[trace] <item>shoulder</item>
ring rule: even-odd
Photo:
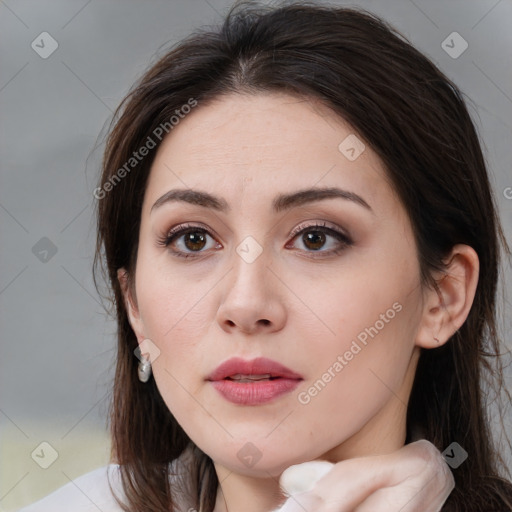
[[[110,464],[94,470],[71,481],[42,499],[21,509],[17,512],[67,512],[71,510],[75,512],[96,512],[100,510],[104,512],[123,512],[113,496],[109,485],[109,481],[114,491],[122,498],[122,489],[118,473],[119,468],[118,464]]]

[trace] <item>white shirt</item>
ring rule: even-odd
[[[94,470],[81,476],[66,484],[40,500],[17,511],[20,512],[124,512],[115,499],[110,489],[109,482],[114,492],[124,502],[125,497],[118,464],[110,464]],[[186,449],[181,456],[170,464],[170,473],[169,478],[172,489],[173,484],[176,490],[178,481],[177,472],[183,476],[189,460],[190,452]],[[182,512],[188,512],[195,509],[186,492],[174,494],[175,510]]]
[[[123,512],[112,495],[107,478],[107,472],[114,490],[122,499],[124,495],[121,484],[117,464],[110,464],[94,470],[75,479],[38,501],[17,511],[20,512],[99,512]]]

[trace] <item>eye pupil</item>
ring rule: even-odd
[[[318,231],[309,231],[303,238],[306,246],[312,249],[317,250],[323,246],[325,242],[325,233]],[[312,242],[313,246],[307,245]]]
[[[206,241],[206,238],[204,234],[197,232],[190,232],[185,235],[185,243],[186,247],[190,250],[199,250],[203,248]],[[199,247],[196,245],[199,244]]]

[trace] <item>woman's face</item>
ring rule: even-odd
[[[404,444],[406,406],[419,352],[415,340],[422,318],[422,300],[417,253],[409,219],[390,186],[378,156],[368,147],[361,147],[351,127],[318,103],[281,94],[229,95],[208,105],[199,105],[175,127],[161,145],[152,166],[143,205],[135,280],[136,306],[129,317],[140,342],[148,338],[161,352],[153,363],[153,375],[165,403],[187,434],[219,467],[253,476],[279,475],[288,465],[321,457],[333,460],[393,451]],[[287,367],[292,373],[270,366],[233,366],[214,376],[215,369],[234,357],[247,361],[264,357]],[[183,228],[192,228],[166,241],[167,235]],[[189,194],[173,199],[167,194],[178,190]],[[321,196],[323,189],[339,189],[335,194]]]

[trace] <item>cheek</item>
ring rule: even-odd
[[[332,335],[316,342],[313,350],[304,348],[311,365],[308,374],[308,383],[317,382],[319,389],[327,388],[340,387],[342,395],[349,399],[360,400],[360,392],[368,388],[367,383],[379,380],[373,373],[387,375],[386,379],[391,385],[397,376],[399,368],[406,365],[414,346],[414,325],[407,316],[407,308],[399,301],[391,302],[387,300],[379,301],[375,304],[368,300],[364,302],[364,311],[359,310],[353,296],[353,300],[347,303],[345,312],[337,316],[337,322],[332,322],[336,330],[336,338]]]
[[[404,314],[403,309],[379,331],[380,322],[375,329],[355,328],[353,332],[364,333],[367,337],[349,337],[339,341],[336,347],[331,347],[320,352],[315,367],[308,376],[308,382],[297,391],[294,422],[286,436],[295,446],[289,447],[292,452],[298,450],[305,441],[304,436],[309,432],[308,438],[315,450],[319,453],[325,452],[349,439],[356,434],[389,403],[399,400],[401,386],[408,369],[413,348],[412,343],[408,343],[408,322],[399,316]],[[366,339],[366,344],[359,340]],[[407,400],[404,396],[404,407]],[[313,360],[313,354],[308,360]]]
[[[137,298],[145,335],[159,348],[160,354],[153,364],[153,373],[162,395],[169,407],[175,400],[182,401],[190,396],[183,392],[184,388],[193,394],[198,385],[199,369],[208,367],[203,361],[205,350],[201,351],[200,342],[204,337],[208,322],[207,300],[204,300],[204,289],[200,286],[180,286],[179,280],[172,276],[166,276],[154,267],[141,265],[141,269],[137,274]]]
[[[176,345],[178,347],[193,340],[204,325],[208,299],[205,295],[207,284],[186,278],[184,272],[176,270],[177,266],[169,263],[170,256],[164,253],[157,256],[143,252],[137,264],[136,285],[140,314],[147,336],[164,347]]]
[[[366,272],[344,277],[342,282],[336,282],[316,304],[321,308],[323,321],[332,331],[318,339],[313,353],[310,347],[304,347],[305,354],[309,350],[310,369],[307,381],[298,391],[298,402],[303,405],[311,421],[320,424],[322,429],[332,430],[334,436],[349,435],[359,428],[400,388],[407,370],[414,347],[415,331],[419,317],[417,305],[420,299],[416,272],[413,264],[403,261],[394,268],[373,268]],[[327,415],[330,422],[324,421]]]

